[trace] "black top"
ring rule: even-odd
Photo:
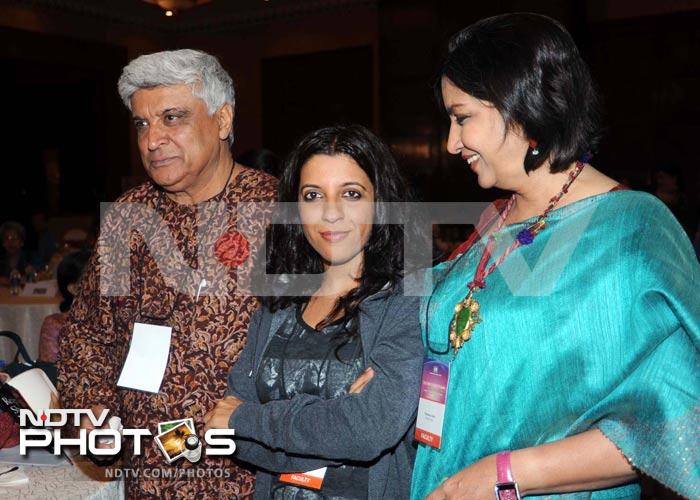
[[[274,334],[264,354],[256,384],[256,389],[261,403],[277,400],[291,399],[296,394],[307,394],[327,399],[332,399],[346,394],[351,385],[363,371],[361,336],[355,335],[349,342],[344,334],[346,329],[353,330],[353,325],[335,324],[318,331],[305,323],[301,315],[301,310],[297,308],[297,313],[289,317]],[[290,500],[313,499],[366,499],[368,489],[368,467],[358,464],[327,468],[321,490],[310,490],[282,483],[276,478],[272,484],[270,498]],[[322,434],[324,429],[317,429]]]

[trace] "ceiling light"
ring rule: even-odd
[[[212,0],[142,0],[147,3],[157,5],[165,11],[165,15],[169,17],[180,11],[190,9],[210,2]]]

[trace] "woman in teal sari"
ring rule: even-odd
[[[433,295],[422,304],[423,332],[428,357],[450,368],[440,449],[420,443],[413,476],[412,498],[493,498],[514,499],[519,496],[561,495],[570,498],[639,498],[638,476],[645,473],[686,497],[700,496],[698,431],[700,420],[699,265],[686,234],[662,203],[650,195],[626,190],[587,163],[598,140],[596,94],[588,71],[568,33],[554,20],[534,14],[509,14],[480,21],[455,35],[436,91],[451,120],[447,149],[465,160],[483,189],[495,187],[512,192],[511,198],[493,205],[483,216],[476,235],[449,260],[432,270]]]

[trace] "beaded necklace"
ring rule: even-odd
[[[449,339],[455,356],[458,351],[471,337],[475,326],[481,322],[479,303],[475,297],[475,292],[486,287],[485,280],[513,251],[522,245],[528,245],[532,243],[537,235],[546,227],[546,219],[580,173],[585,164],[578,160],[575,167],[570,173],[567,181],[558,194],[551,198],[547,207],[532,225],[518,232],[516,239],[488,268],[486,266],[491,258],[495,240],[494,234],[502,228],[514,204],[516,194],[513,194],[500,215],[499,220],[489,236],[472,281],[468,283],[468,292],[464,299],[455,305],[454,313],[449,328]]]

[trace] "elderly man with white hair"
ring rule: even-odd
[[[191,418],[200,439],[204,416],[224,394],[228,371],[245,343],[249,318],[258,306],[258,300],[238,285],[261,248],[276,192],[276,180],[267,174],[236,164],[229,149],[233,139],[234,91],[232,80],[215,57],[197,50],[176,50],[144,55],[127,64],[118,82],[119,94],[132,115],[141,158],[150,181],[121,195],[118,206],[138,206],[157,220],[161,231],[149,239],[148,217],[134,220],[118,210],[103,220],[95,257],[89,263],[60,341],[59,384],[62,405],[67,408],[109,409],[111,415],[120,416],[124,428],[148,429],[155,436],[159,422]],[[152,438],[145,438],[141,456],[133,455],[133,440],[123,440],[123,467],[135,470],[127,476],[127,497],[245,498],[254,492],[254,476],[227,457],[205,456],[193,464],[180,458],[169,466]],[[156,335],[155,326],[169,329],[170,339],[163,352],[152,352],[153,361],[164,355],[165,371],[159,387],[149,390],[139,378],[138,366],[131,382],[120,376],[130,361],[127,356],[137,334]],[[195,270],[202,278],[195,290],[172,279],[173,268],[177,277]],[[203,254],[214,259],[224,274],[214,278],[201,265]],[[237,208],[248,202],[267,203],[246,221]],[[114,278],[127,284],[125,293],[106,293],[105,283]],[[129,242],[120,268],[113,243],[120,238]],[[203,215],[210,206],[225,207],[214,225]],[[169,241],[173,248],[164,251]]]

